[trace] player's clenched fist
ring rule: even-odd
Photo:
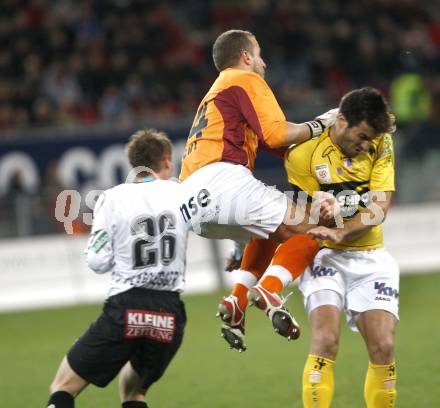
[[[319,219],[325,221],[329,221],[334,219],[340,212],[340,207],[336,199],[332,194],[323,191],[319,191],[314,194],[314,201],[312,205],[314,212],[319,210]]]

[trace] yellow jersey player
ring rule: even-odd
[[[389,132],[390,120],[386,101],[380,92],[372,88],[363,88],[349,93],[342,98],[336,122],[319,137],[291,149],[286,156],[285,165],[289,181],[297,192],[309,198],[318,190],[333,193],[340,204],[343,221],[337,228],[316,227],[308,232],[311,237],[323,240],[321,247],[311,266],[300,278],[299,288],[303,294],[305,307],[308,313],[311,327],[311,344],[303,375],[303,400],[305,408],[326,408],[331,406],[334,389],[333,367],[339,344],[341,310],[345,311],[349,327],[354,331],[360,331],[366,344],[370,360],[366,376],[364,394],[368,408],[391,408],[395,406],[396,392],[396,373],[394,351],[394,332],[398,317],[399,287],[399,269],[395,261],[384,248],[381,224],[384,220],[391,201],[392,193],[395,189],[394,176],[393,142]]]

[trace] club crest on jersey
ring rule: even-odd
[[[329,167],[327,164],[321,164],[315,166],[315,172],[319,182],[327,182],[327,183],[331,181],[331,175]]]
[[[140,310],[127,309],[125,315],[125,324],[124,337],[128,339],[147,338],[163,343],[171,343],[174,337],[176,326],[175,315],[173,314],[160,312]]]

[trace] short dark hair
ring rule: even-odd
[[[212,53],[215,66],[219,72],[225,69],[233,66],[238,63],[240,57],[243,50],[250,52],[252,52],[252,44],[249,37],[255,37],[250,31],[237,30],[233,30],[229,30],[221,34],[214,43]]]
[[[378,133],[383,133],[388,131],[391,126],[389,107],[382,93],[377,89],[370,87],[364,87],[364,88],[353,90],[342,97],[339,107],[339,112],[343,114],[348,123],[348,127],[356,126],[364,121]]]
[[[141,166],[146,167],[156,172],[161,171],[161,161],[164,155],[172,155],[172,144],[170,140],[164,132],[157,131],[156,129],[147,128],[138,131],[131,136],[125,148],[128,159],[132,167],[137,167]]]

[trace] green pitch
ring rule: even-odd
[[[248,350],[241,354],[226,348],[226,343],[219,337],[219,322],[214,317],[216,305],[222,293],[185,297],[188,317],[188,323],[183,345],[162,380],[150,390],[147,401],[152,408],[176,408],[189,407],[230,408],[301,407],[301,381],[303,364],[308,352],[308,328],[298,289],[294,287],[294,295],[289,298],[288,305],[303,326],[302,336],[299,340],[289,343],[272,331],[269,321],[259,311],[251,309],[247,317],[247,336]],[[48,386],[62,357],[76,337],[82,333],[100,312],[100,305],[0,315],[1,344],[0,351],[0,408],[44,407],[48,397]],[[440,310],[440,273],[402,278],[400,295],[401,301],[401,320],[397,332],[398,408],[428,407],[440,407],[440,327],[438,314]],[[339,355],[335,370],[336,389],[333,407],[363,407],[363,384],[367,361],[367,355],[360,336],[347,330],[344,324]],[[92,386],[77,398],[77,408],[119,408],[117,384],[115,380],[104,390]]]

